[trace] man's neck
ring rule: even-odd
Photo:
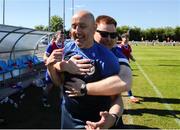
[[[86,46],[80,47],[79,45],[79,48],[83,49],[87,49],[92,47],[94,45],[94,41],[93,40],[90,44],[90,41],[88,45],[87,43]]]

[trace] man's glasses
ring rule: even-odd
[[[113,39],[117,37],[117,33],[115,32],[109,32],[97,30],[95,31],[98,32],[103,38],[107,38],[108,36],[109,35],[111,39]]]

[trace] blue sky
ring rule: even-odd
[[[118,26],[127,25],[131,27],[135,26],[143,28],[159,27],[172,26],[170,27],[180,26],[180,0],[74,0],[74,11],[82,10],[88,10],[92,12],[96,16],[104,14],[109,15],[115,18],[118,22]],[[32,28],[36,25],[48,25],[48,0],[5,0],[6,4],[5,17],[5,24],[10,25],[27,27]],[[51,15],[58,15],[63,18],[63,0],[51,0]],[[65,23],[66,29],[70,28],[71,19],[72,15],[72,9],[71,0],[65,0],[65,18],[66,16]],[[3,0],[0,0],[0,24],[4,23],[3,22]]]

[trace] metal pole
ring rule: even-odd
[[[74,14],[74,0],[72,0],[72,17]]]
[[[48,27],[48,31],[51,31],[51,25],[50,21],[51,17],[51,0],[49,0],[49,18]]]
[[[65,0],[63,0],[63,31],[65,31]]]
[[[51,21],[50,23],[51,15],[51,0],[49,0],[49,2],[48,7],[49,5],[48,10],[48,14],[49,12],[48,17],[48,30],[50,33],[51,29]],[[48,43],[50,43],[50,35],[48,35]]]
[[[5,24],[5,0],[3,0],[3,24]]]

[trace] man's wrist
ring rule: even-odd
[[[64,61],[66,60],[60,62],[60,71],[63,72],[67,71],[68,73],[68,61]]]
[[[50,62],[48,59],[44,61],[46,67],[47,66],[48,68],[48,66],[52,66],[53,64],[53,62]]]
[[[87,95],[87,87],[85,83],[84,82],[81,86],[80,91],[81,95],[83,96]]]

